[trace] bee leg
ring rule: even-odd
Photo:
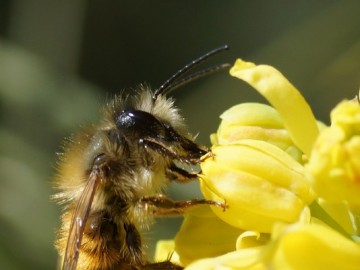
[[[226,202],[222,203],[209,200],[201,199],[196,199],[180,201],[175,201],[162,194],[152,196],[140,198],[140,203],[143,204],[146,209],[152,206],[153,208],[153,214],[158,216],[180,215],[184,214],[187,209],[194,206],[203,204],[212,205],[219,207],[221,207],[224,212],[227,207]]]
[[[173,164],[167,169],[166,174],[167,178],[171,180],[171,181],[175,181],[181,183],[185,183],[196,180],[197,176],[198,173],[190,172],[187,171],[178,167],[174,164]]]
[[[163,261],[165,262],[150,263],[143,266],[142,266],[141,270],[182,270],[183,268],[182,266],[176,265],[169,261]]]

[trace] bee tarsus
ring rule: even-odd
[[[144,205],[142,207],[149,209],[151,205],[153,208],[153,214],[156,216],[161,216],[180,215],[184,214],[187,209],[194,206],[199,205],[211,205],[219,207],[223,209],[227,207],[225,203],[222,203],[210,200],[200,199],[193,199],[189,200],[175,201],[163,194],[159,194],[154,196],[141,198],[139,202]]]

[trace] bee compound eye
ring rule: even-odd
[[[99,166],[105,163],[106,157],[104,153],[102,153],[98,155],[94,158],[93,165],[95,166]]]
[[[117,128],[124,133],[129,133],[134,134],[138,136],[158,136],[163,135],[166,128],[155,116],[150,113],[143,111],[137,110],[133,110],[129,109],[123,111],[117,116],[116,121]]]

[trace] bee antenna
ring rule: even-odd
[[[170,87],[167,88],[166,94],[182,86],[200,78],[211,74],[222,70],[227,69],[232,65],[228,63],[226,63],[218,65],[208,68],[204,69],[189,75],[183,78],[177,80],[173,82]]]
[[[185,74],[195,67],[209,58],[219,53],[229,49],[229,45],[224,45],[214,49],[201,56],[187,64],[173,75],[158,88],[155,91],[153,95],[153,100],[156,100],[159,95],[166,94],[172,90],[190,82],[197,79],[220,70],[227,68],[231,65],[227,64],[224,64],[205,69],[188,76],[184,77]]]

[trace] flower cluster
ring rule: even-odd
[[[224,202],[229,206],[226,210],[213,206],[203,206],[192,209],[186,214],[183,224],[174,241],[158,243],[157,259],[165,259],[171,251],[175,250],[171,259],[176,263],[184,266],[186,270],[211,269],[348,269],[359,269],[360,261],[360,105],[357,99],[343,101],[331,111],[331,125],[327,127],[316,120],[309,106],[297,89],[277,70],[270,66],[253,64],[238,59],[230,71],[231,75],[248,83],[268,100],[272,106],[255,103],[246,103],[234,106],[221,115],[222,122],[216,134],[211,134],[212,150],[211,155],[205,156],[201,165],[202,171],[200,177],[201,191],[206,199]]]

